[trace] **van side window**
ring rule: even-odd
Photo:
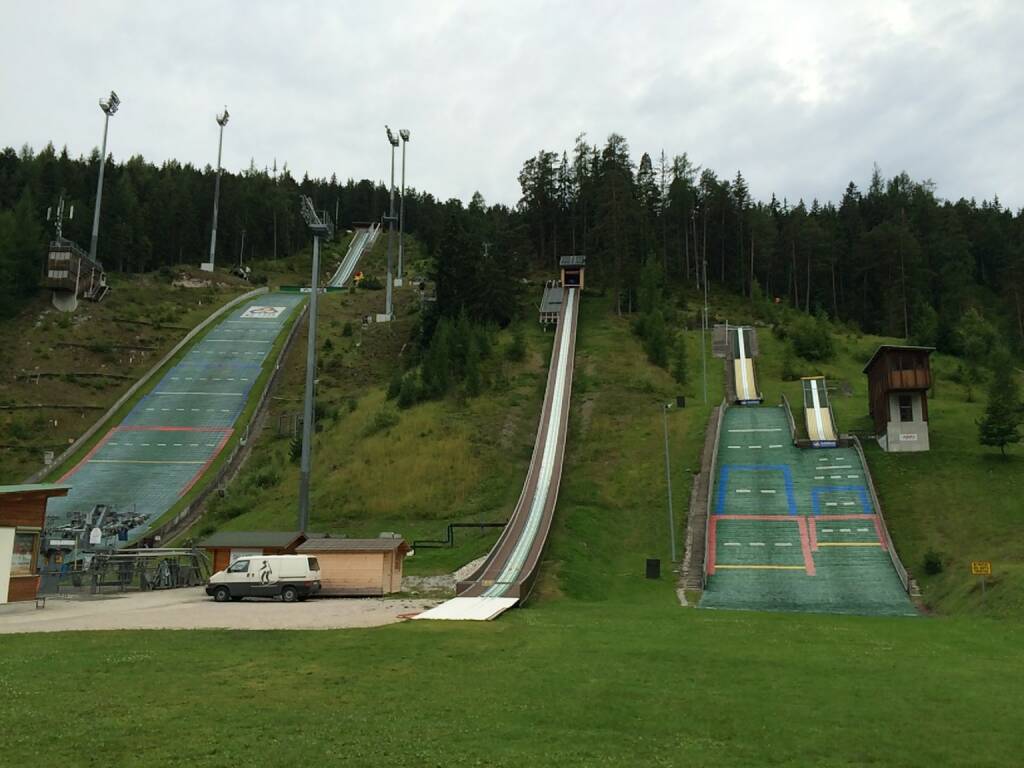
[[[319,565],[318,561],[316,557],[308,557],[308,569],[311,571],[319,571]]]
[[[244,573],[248,571],[249,565],[249,560],[238,560],[229,567],[228,570],[229,573]]]

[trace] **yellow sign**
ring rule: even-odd
[[[971,574],[975,576],[990,576],[992,573],[991,561],[971,561]]]

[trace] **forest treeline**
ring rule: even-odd
[[[741,171],[728,179],[694,163],[687,155],[644,154],[634,163],[626,138],[613,133],[602,146],[579,136],[570,151],[541,151],[525,161],[519,175],[522,197],[516,206],[489,205],[478,193],[466,204],[456,199],[442,201],[427,192],[407,189],[405,226],[434,258],[439,314],[455,318],[464,311],[474,322],[506,324],[516,313],[520,280],[532,271],[554,274],[559,256],[577,252],[588,255],[588,285],[614,292],[621,312],[637,309],[644,267],[657,268],[666,287],[699,286],[703,274],[712,285],[758,300],[773,301],[863,329],[963,353],[964,322],[1024,350],[1024,217],[993,201],[939,200],[930,181],[915,181],[903,173],[886,179],[876,167],[863,190],[851,181],[837,201],[754,200]],[[124,162],[107,161],[98,256],[109,270],[137,272],[207,259],[215,170],[169,161],[158,166],[134,156]],[[65,235],[87,247],[100,153],[74,158],[48,144],[42,151],[4,149],[0,154],[0,313],[10,313],[37,288],[50,231],[44,215],[62,193],[76,208],[75,219],[65,225]],[[294,178],[285,166],[278,172],[252,165],[245,171],[223,175],[218,233],[218,263],[237,260],[244,232],[245,259],[285,258],[309,246],[309,236],[299,214],[298,194],[308,194],[343,225],[379,220],[387,208],[388,188],[370,181]],[[426,342],[435,324],[432,318],[423,329]]]
[[[626,139],[614,133],[603,146],[590,144],[582,134],[571,151],[542,151],[524,163],[519,177],[523,193],[519,208],[540,263],[553,266],[561,255],[579,252],[588,255],[588,283],[616,291],[622,312],[633,308],[645,264],[657,263],[667,283],[700,285],[703,264],[710,283],[752,298],[775,301],[871,332],[895,336],[962,352],[961,319],[970,312],[972,323],[981,320],[1013,348],[1024,349],[1024,215],[1006,209],[998,201],[940,200],[931,181],[916,181],[902,173],[886,180],[876,166],[864,190],[851,181],[836,202],[753,200],[742,172],[729,179],[695,164],[686,154],[674,156],[642,154],[635,164]]]
[[[138,156],[119,162],[107,156],[101,212],[98,257],[108,271],[143,272],[184,263],[196,265],[208,258],[216,169],[169,161],[158,166]],[[53,229],[45,214],[64,195],[67,211],[74,205],[74,219],[64,223],[63,235],[89,249],[100,151],[76,158],[50,144],[37,153],[27,146],[18,151],[8,147],[0,151],[0,316],[12,314],[37,291]],[[279,171],[251,166],[240,174],[223,171],[218,220],[217,264],[285,257],[310,248],[310,237],[300,214],[299,194],[306,194],[343,227],[380,220],[388,208],[388,187],[367,180],[339,182],[337,177],[295,179],[285,165]],[[521,261],[519,251],[528,244],[522,236],[514,246],[511,237],[513,212],[505,206],[486,207],[478,196],[468,207],[456,199],[440,201],[430,194],[406,188],[406,231],[416,236],[430,253],[450,254],[449,263],[440,264],[452,283],[477,315],[509,314],[513,302],[515,269],[505,280],[494,281],[499,253],[503,264]],[[483,296],[470,292],[477,283],[489,283]],[[491,257],[478,258],[486,241]],[[450,246],[439,247],[446,236]]]

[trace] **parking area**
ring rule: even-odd
[[[229,629],[252,630],[283,629],[338,629],[382,626],[403,620],[403,615],[423,611],[441,601],[428,599],[330,598],[288,604],[275,600],[252,599],[233,603],[215,603],[202,587],[75,599],[49,598],[43,609],[37,609],[34,603],[14,603],[0,606],[0,634],[92,630],[175,629]]]

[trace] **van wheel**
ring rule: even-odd
[[[287,586],[282,589],[281,595],[283,602],[294,602],[298,600],[298,592],[296,588],[292,586]]]
[[[229,588],[225,586],[221,586],[216,589],[214,593],[214,598],[216,602],[228,602],[231,598],[231,594]]]

